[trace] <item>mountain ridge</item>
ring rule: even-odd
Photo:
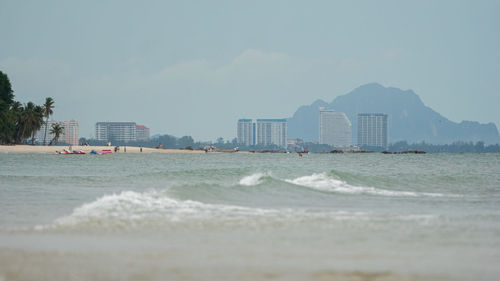
[[[384,113],[389,115],[389,141],[393,143],[398,141],[419,142],[423,141],[434,144],[444,144],[459,141],[482,141],[488,144],[500,143],[500,137],[496,125],[492,123],[482,124],[478,122],[465,120],[458,123],[451,121],[423,103],[419,96],[412,90],[403,90],[393,87],[385,87],[377,83],[371,83],[362,85],[346,94],[337,97],[329,103],[319,98],[310,105],[304,105],[299,107],[292,117],[288,118],[288,132],[289,138],[301,138],[307,141],[316,141],[319,137],[318,125],[319,121],[319,107],[324,107],[346,113],[353,125],[353,144],[357,144],[357,113]]]

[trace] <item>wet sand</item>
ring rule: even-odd
[[[314,270],[306,271],[289,268],[270,268],[261,265],[251,264],[226,263],[203,266],[196,262],[179,265],[176,261],[176,256],[172,253],[155,253],[140,255],[134,255],[126,254],[116,255],[103,252],[79,253],[52,251],[28,251],[3,249],[0,254],[0,264],[3,269],[0,272],[0,280],[94,280],[98,281],[113,280],[239,280],[247,281],[260,280],[276,280],[297,281],[301,280],[320,281],[450,281],[448,279],[437,276],[423,276],[408,274],[399,274],[388,271],[376,272],[324,270]]]

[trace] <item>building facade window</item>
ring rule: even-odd
[[[358,140],[358,145],[368,147],[376,147],[387,148],[388,144],[388,115],[380,113],[362,113],[358,115],[358,130],[357,134]]]
[[[267,146],[270,145],[276,145],[280,147],[286,147],[287,141],[287,119],[238,119],[237,132],[238,143],[250,146],[259,145]]]
[[[325,109],[320,107],[319,122],[319,144],[327,144],[336,147],[341,147],[343,148],[351,146],[352,142],[352,125],[349,119],[345,113]]]
[[[136,122],[98,122],[95,129],[96,131],[96,139],[100,141],[113,141],[124,142],[135,141],[137,140],[136,129]]]

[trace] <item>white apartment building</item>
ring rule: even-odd
[[[238,123],[237,134],[239,143],[247,145],[276,145],[285,148],[287,144],[287,119],[239,119]]]
[[[136,122],[97,122],[95,126],[95,130],[96,140],[103,141],[113,141],[124,142],[135,141],[137,140],[136,131]]]
[[[350,147],[352,143],[352,125],[345,113],[331,110],[327,110],[323,108],[319,108],[319,144],[327,144],[335,147],[344,148]]]
[[[357,115],[358,123],[358,128],[357,133],[358,145],[361,146],[378,147],[387,148],[388,144],[388,115],[380,113],[362,113]]]
[[[270,145],[274,144],[282,147],[286,147],[287,143],[287,119],[257,119],[257,144],[262,145]]]
[[[255,145],[256,143],[255,134],[256,136],[256,123],[251,119],[240,119],[238,120],[237,129],[237,137],[238,143],[243,144],[249,146]]]

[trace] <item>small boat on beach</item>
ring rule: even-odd
[[[92,154],[100,155],[107,154],[112,154],[114,153],[110,150],[112,149],[104,149],[100,152],[95,151],[97,150],[93,150],[89,153]]]
[[[70,151],[66,149],[65,148],[62,152],[56,151],[56,154],[86,154],[85,152],[81,150],[77,151],[76,150]]]

